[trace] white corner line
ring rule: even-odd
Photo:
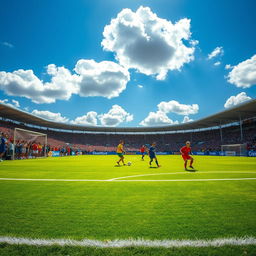
[[[101,240],[85,239],[81,240],[65,239],[35,239],[29,238],[7,237],[0,237],[0,243],[5,243],[13,245],[21,245],[44,246],[50,246],[57,245],[62,247],[65,246],[76,246],[87,247],[110,248],[138,247],[155,247],[170,248],[174,247],[178,248],[183,247],[220,247],[228,245],[235,246],[256,245],[256,237],[246,237],[238,238],[240,237],[226,238],[220,238],[208,240],[171,240],[167,239],[161,240],[152,240],[140,238],[138,239],[128,239],[122,240],[118,239],[112,240]]]

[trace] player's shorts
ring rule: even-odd
[[[145,155],[145,152],[141,152],[141,155]]]
[[[120,158],[123,157],[123,153],[117,153],[117,154]]]
[[[150,159],[152,159],[156,158],[156,155],[154,154],[149,154]]]
[[[0,150],[0,154],[5,152],[7,150],[3,147],[1,147]]]
[[[191,160],[191,156],[189,155],[182,155],[182,159],[183,157],[184,161],[189,160]]]
[[[38,150],[33,150],[34,155],[35,154],[38,154]]]

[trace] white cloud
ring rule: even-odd
[[[45,110],[45,111],[36,110],[36,109],[31,112],[34,115],[42,118],[48,120],[56,122],[67,123],[75,124],[79,125],[96,126],[98,125],[98,120],[99,120],[102,126],[117,126],[122,123],[125,122],[129,122],[133,120],[133,115],[130,114],[124,110],[121,106],[117,105],[113,105],[111,109],[106,113],[100,114],[94,111],[90,111],[85,114],[85,115],[77,117],[73,120],[69,120],[69,119],[61,115],[61,113],[56,113],[49,111]]]
[[[229,64],[226,64],[225,67],[226,70],[232,69],[234,67]]]
[[[157,105],[159,110],[165,113],[175,113],[181,115],[187,115],[194,114],[198,113],[199,109],[199,108],[198,104],[194,104],[190,105],[181,104],[178,102],[174,100],[167,102],[161,102]]]
[[[178,124],[178,121],[174,121],[169,118],[165,113],[161,111],[156,111],[158,112],[150,112],[148,116],[142,121],[141,120],[140,125],[145,126],[158,126],[174,124]]]
[[[89,112],[83,116],[78,117],[74,120],[71,121],[72,124],[85,125],[96,126],[97,124],[97,114],[98,116],[97,112],[91,111]]]
[[[147,7],[141,7],[135,13],[130,9],[124,9],[118,14],[116,18],[112,19],[110,24],[104,27],[102,46],[105,50],[114,52],[116,58],[120,64],[128,69],[133,68],[146,75],[157,75],[157,79],[165,79],[166,75],[169,70],[180,70],[185,63],[188,63],[194,59],[195,45],[199,42],[190,39],[191,35],[190,28],[190,20],[186,18],[180,20],[174,24],[170,21],[160,18]],[[188,42],[189,46],[184,45],[184,41]]]
[[[218,61],[214,63],[214,66],[218,66],[222,63],[219,61]]]
[[[93,60],[85,60],[83,59],[78,61],[74,69],[79,76],[78,81],[79,92],[78,92],[80,96],[100,96],[105,97],[110,99],[111,98],[119,96],[120,93],[126,89],[126,85],[130,78],[129,72],[118,64],[110,61],[103,61],[98,63]]]
[[[26,70],[20,69],[13,72],[0,72],[0,89],[4,91],[8,95],[25,97],[30,99],[36,103],[53,103],[57,100],[69,100],[74,93],[84,97],[93,96],[100,96],[108,98],[117,97],[126,87],[126,85],[130,78],[128,71],[119,65],[113,62],[105,61],[98,63],[93,60],[86,60],[82,59],[77,62],[74,70],[77,72],[73,75],[69,70],[64,67],[58,67],[54,64],[47,65],[47,73],[51,78],[50,82],[45,82],[41,80],[34,74],[33,70]]]
[[[130,114],[124,110],[121,106],[117,105],[113,105],[111,109],[106,113],[98,115],[98,117],[101,123],[101,125],[106,126],[117,126],[123,122],[129,122],[133,120],[133,115]]]
[[[208,59],[210,59],[214,58],[218,56],[222,56],[224,53],[223,47],[217,47],[209,54],[208,55]]]
[[[228,82],[237,86],[237,87],[248,88],[252,86],[252,85],[256,85],[256,55],[255,55],[251,57],[251,58],[244,61],[233,67],[232,71],[230,71],[227,77],[228,78]]]
[[[57,68],[55,65],[52,64],[48,66],[47,73],[52,76],[51,82],[44,83],[34,74],[32,70],[26,70],[20,69],[16,71],[12,72],[0,72],[0,89],[4,90],[6,94],[14,96],[20,96],[25,97],[30,99],[36,103],[54,103],[56,99],[62,99],[66,100],[70,98],[72,94],[76,89],[76,87],[71,74],[66,68],[62,67]],[[54,76],[52,70],[54,70]]]
[[[140,88],[143,88],[143,85],[139,85],[141,84],[137,85],[139,89]]]
[[[245,92],[243,92],[239,93],[239,94],[235,96],[231,96],[231,97],[227,99],[226,103],[224,105],[225,108],[229,108],[233,106],[237,105],[246,101],[251,100],[251,97],[247,96]]]
[[[193,121],[193,119],[190,119],[189,116],[184,116],[184,118],[182,122],[183,123],[185,123]]]
[[[1,44],[9,48],[13,48],[14,46],[14,45],[8,42],[2,42]]]
[[[68,119],[67,118],[62,116],[60,113],[56,113],[48,111],[44,111],[36,110],[36,109],[32,111],[32,114],[41,118],[51,121],[57,122],[61,122],[63,123],[68,122]]]
[[[8,99],[3,99],[5,100],[0,100],[0,103],[7,105],[11,107],[18,108],[20,108],[20,105],[18,101],[14,100],[9,101]]]

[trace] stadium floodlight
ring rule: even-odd
[[[40,144],[42,147],[41,155],[33,153],[33,157],[46,157],[47,138],[47,134],[42,133],[24,129],[19,128],[15,128],[14,131],[14,143],[13,159],[15,159],[15,153],[17,153],[17,149],[19,144],[23,142],[26,142],[23,144],[23,148],[25,143],[27,146],[29,145],[32,145],[34,143]],[[32,153],[30,152],[25,152],[28,153]],[[31,157],[32,155],[28,156]],[[32,147],[31,150],[33,150]],[[18,146],[17,144],[18,142]]]
[[[226,155],[227,156],[246,156],[247,154],[247,144],[230,144],[228,145],[221,145],[221,149],[222,153]]]

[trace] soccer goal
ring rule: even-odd
[[[221,145],[221,150],[223,154],[224,152],[224,155],[229,156],[246,156],[247,154],[247,144],[231,144],[227,145]]]
[[[36,132],[29,130],[19,128],[15,128],[14,133],[14,144],[13,159],[24,159],[29,158],[46,157],[47,139],[47,134]]]

